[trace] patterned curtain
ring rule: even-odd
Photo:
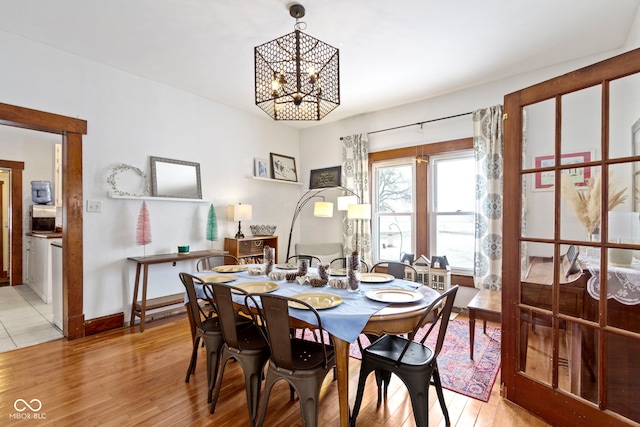
[[[499,105],[475,111],[473,115],[474,133],[474,152],[476,164],[476,195],[474,273],[474,279],[475,287],[496,290],[502,290],[502,236],[503,200],[503,107]]]
[[[369,149],[367,134],[356,134],[341,138],[343,145],[342,180],[342,186],[352,191],[360,197],[360,203],[370,203],[369,190],[368,159]],[[371,221],[367,220],[359,220],[358,246],[362,248],[361,258],[371,266]],[[356,246],[356,221],[348,219],[345,211],[343,219],[343,236],[345,255],[351,254]]]

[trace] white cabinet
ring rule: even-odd
[[[55,243],[51,244],[52,255],[51,259],[52,263],[51,269],[52,273],[52,297],[53,319],[53,323],[61,330],[63,329],[62,308],[62,283],[63,279],[62,270],[62,248],[61,244]]]
[[[58,238],[52,238],[36,237],[30,236],[28,239],[28,270],[29,272],[27,284],[35,294],[39,296],[45,303],[50,304],[52,301],[52,250],[51,243],[56,243],[61,244],[62,239]]]

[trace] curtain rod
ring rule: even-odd
[[[367,133],[368,135],[399,129],[412,126],[420,125],[433,122],[459,117],[467,115],[473,114],[473,112],[466,112],[468,113],[463,113],[455,115],[439,118],[409,124],[390,128],[373,131]]]

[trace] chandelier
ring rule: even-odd
[[[254,48],[255,66],[255,103],[264,111],[275,120],[320,120],[340,104],[339,71],[339,50],[300,31],[306,29],[306,23],[298,21],[306,14],[303,6],[294,3],[289,9],[290,15],[297,19],[293,32]]]

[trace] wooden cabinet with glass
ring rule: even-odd
[[[263,263],[263,251],[266,246],[268,246],[275,249],[275,260],[278,260],[278,236],[261,236],[259,237],[254,237],[238,239],[236,238],[225,238],[224,249],[237,258],[241,264],[258,264]]]

